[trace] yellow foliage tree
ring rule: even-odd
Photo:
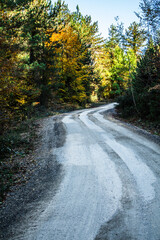
[[[56,49],[56,69],[58,69],[60,75],[59,82],[55,83],[59,86],[58,89],[58,94],[60,97],[62,101],[81,102],[85,101],[87,97],[85,91],[85,87],[83,86],[83,82],[85,78],[85,70],[82,61],[85,56],[85,53],[81,51],[82,49],[82,45],[77,33],[74,31],[72,27],[68,24],[62,30],[57,33],[53,33],[50,39],[50,43],[49,45],[53,44],[57,41],[59,43],[60,47]]]

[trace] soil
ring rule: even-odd
[[[10,190],[6,196],[6,199],[1,206],[0,211],[0,239],[6,240],[12,236],[12,229],[14,229],[17,223],[23,221],[28,212],[32,212],[33,208],[38,208],[38,205],[42,203],[45,198],[49,197],[45,193],[52,189],[52,193],[56,193],[57,190],[63,176],[63,170],[62,165],[58,163],[54,154],[54,148],[59,147],[64,144],[65,138],[65,130],[62,124],[59,120],[61,116],[55,118],[53,117],[46,118],[36,121],[37,127],[37,138],[34,145],[34,151],[33,151],[25,157],[21,159],[21,168],[26,170],[22,173],[23,177],[19,177],[19,181],[15,185],[10,188]],[[43,211],[43,207],[41,205],[41,211]]]
[[[123,121],[123,122],[131,124],[144,130],[145,130],[150,133],[155,135],[160,136],[160,122],[157,121],[156,123],[155,121],[153,122],[148,120],[142,119],[138,117],[134,116],[135,117],[126,118],[122,118],[119,112],[117,110],[114,115],[114,117],[118,120]]]
[[[119,113],[117,112],[118,111],[114,109],[112,110],[108,110],[103,113],[104,117],[105,118],[112,121],[112,122],[116,122],[121,125],[126,127],[127,128],[133,130],[131,131],[135,131],[140,134],[145,136],[147,138],[159,144],[160,142],[160,125],[158,124],[150,123],[150,125],[148,121],[147,123],[144,121],[139,119],[133,118],[135,119],[129,118],[131,119],[125,119],[119,116]]]

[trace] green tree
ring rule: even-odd
[[[132,76],[132,82],[130,87],[125,96],[119,99],[119,107],[123,112],[125,116],[137,115],[138,113],[139,117],[156,121],[160,121],[160,51],[159,46],[154,46],[152,42],[150,44],[144,55],[139,61],[135,72]]]
[[[48,43],[49,48],[57,44],[59,47],[55,49],[51,49],[55,55],[55,65],[56,70],[54,74],[56,77],[56,81],[51,81],[53,86],[56,90],[56,94],[57,98],[61,101],[73,102],[77,102],[82,105],[85,105],[86,102],[90,101],[90,96],[92,92],[92,85],[95,77],[93,72],[94,68],[93,64],[94,60],[93,54],[97,43],[96,34],[98,30],[97,27],[97,23],[92,23],[90,16],[83,16],[80,12],[78,8],[76,12],[70,13],[66,5],[60,11],[57,17],[58,22],[60,22],[59,26],[55,32],[53,32]]]
[[[107,43],[110,48],[114,48],[117,44],[118,45],[122,47],[123,47],[123,40],[124,42],[123,35],[124,25],[123,23],[119,23],[119,18],[118,16],[114,19],[116,20],[116,24],[111,24],[110,28],[108,30],[108,37],[109,35]]]
[[[155,120],[160,117],[160,52],[159,47],[151,45],[148,48],[145,54],[142,58],[138,64],[136,72],[134,76],[133,84],[133,88],[136,96],[138,105],[137,107],[142,117],[148,117],[154,120]]]
[[[10,121],[14,115],[20,111],[18,110],[24,110],[24,106],[28,101],[30,97],[34,102],[34,97],[38,93],[31,95],[34,91],[34,86],[32,89],[33,91],[31,91],[31,87],[27,82],[27,80],[22,73],[19,66],[19,60],[21,53],[20,43],[19,38],[19,34],[20,20],[14,21],[16,17],[14,16],[18,14],[17,10],[19,6],[12,1],[4,1],[0,7],[0,20],[1,24],[0,33],[0,44],[1,48],[0,55],[0,68],[1,72],[0,81],[0,117],[3,123],[1,126],[3,126]],[[29,97],[26,93],[27,91],[31,93]]]
[[[96,68],[102,82],[99,85],[99,91],[98,93],[100,98],[114,98],[123,94],[130,84],[131,73],[135,70],[137,61],[137,57],[135,53],[135,49],[139,48],[138,42],[135,46],[131,44],[132,42],[130,41],[130,44],[127,44],[127,48],[123,47],[125,46],[124,41],[123,26],[122,22],[120,25],[117,21],[117,25],[111,25],[109,31],[109,36],[104,46],[99,53],[97,59]]]
[[[126,82],[126,59],[124,50],[122,47],[122,40],[123,42],[122,36],[123,24],[119,25],[117,22],[117,25],[111,25],[109,31],[109,36],[105,44],[104,48],[106,53],[105,56],[105,61],[107,69],[105,79],[105,81],[103,76],[103,80],[102,87],[100,90],[103,89],[103,90],[108,98],[113,98],[119,95],[121,95],[125,88]]]
[[[101,42],[101,39],[97,33],[98,33],[98,26],[97,22],[92,22],[92,20],[90,16],[84,16],[80,13],[79,8],[77,5],[77,11],[72,13],[71,14],[71,26],[78,36],[79,40],[81,43],[81,48],[79,52],[79,57],[80,55],[79,62],[79,71],[81,74],[81,78],[82,86],[85,90],[86,98],[84,102],[81,104],[85,104],[85,102],[89,102],[91,94],[94,88],[94,84],[96,80],[96,76],[94,73],[94,64],[95,52]]]
[[[48,42],[53,31],[56,31],[56,27],[55,19],[58,14],[60,10],[61,6],[60,2],[57,3],[54,8],[50,5],[52,4],[45,0],[35,0],[29,3],[24,14],[21,10],[19,12],[24,20],[21,29],[21,42],[23,42],[25,51],[28,53],[28,60],[24,66],[24,67],[28,69],[28,75],[30,80],[41,92],[39,99],[40,103],[46,105],[50,90],[49,84],[48,72],[50,72],[51,68],[49,68],[51,59],[49,56],[51,48],[52,47],[48,48],[46,43]],[[55,58],[52,58],[52,62],[53,60]],[[53,66],[55,64],[52,64],[52,68]],[[53,49],[52,52],[53,55]]]
[[[139,23],[133,22],[128,28],[125,32],[125,37],[124,35],[125,42],[125,46],[129,48],[133,49],[134,53],[137,55],[142,52],[142,48],[144,45],[144,43],[146,39],[146,34],[145,30],[141,28],[141,24]]]
[[[159,36],[160,28],[160,1],[158,0],[141,0],[139,5],[141,10],[141,12],[140,13],[136,13],[136,15],[140,18],[141,22],[145,27],[147,31],[148,39],[149,42],[151,35],[155,41],[159,41],[158,36]]]
[[[0,82],[0,90],[1,94],[0,99],[0,117],[3,122],[9,122],[16,114],[20,114],[20,118],[24,118],[27,113],[28,115],[28,110],[34,102],[39,102],[42,104],[46,104],[48,100],[48,96],[51,88],[51,78],[53,82],[55,68],[54,67],[55,56],[53,50],[58,46],[54,43],[52,46],[48,47],[49,40],[52,32],[56,31],[57,26],[59,23],[56,19],[61,7],[60,1],[56,3],[52,8],[51,4],[44,0],[25,1],[21,0],[22,1],[2,1],[0,8],[0,22],[2,27],[0,29],[1,34],[0,39],[1,52],[0,53],[0,67],[1,71]]]

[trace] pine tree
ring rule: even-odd
[[[90,16],[83,16],[80,12],[78,7],[77,6],[77,11],[72,13],[71,14],[71,25],[74,30],[78,36],[79,39],[81,43],[80,57],[79,62],[79,66],[81,66],[81,70],[79,70],[81,73],[81,80],[82,86],[85,90],[86,97],[82,104],[86,104],[84,103],[90,101],[90,97],[94,87],[94,84],[96,76],[94,73],[94,54],[96,51],[102,39],[98,36],[97,31],[98,33],[98,27],[97,22],[92,22],[92,20]]]
[[[141,0],[139,6],[140,6],[141,12],[136,14],[140,19],[142,24],[143,24],[147,31],[148,39],[148,43],[149,41],[151,36],[153,37],[154,41],[158,41],[159,43],[159,38],[158,38],[160,30],[160,1],[158,0]]]
[[[24,20],[21,29],[21,42],[24,50],[28,55],[28,59],[24,67],[28,72],[28,78],[32,84],[34,84],[40,92],[39,100],[41,104],[46,105],[48,100],[50,90],[49,81],[49,72],[51,72],[51,65],[52,65],[52,70],[53,72],[53,66],[54,56],[52,59],[52,64],[51,63],[51,45],[48,49],[48,43],[52,33],[56,31],[57,23],[54,21],[59,12],[61,7],[61,3],[59,2],[55,4],[54,9],[48,1],[44,0],[34,0],[26,6],[26,11],[19,11],[20,17]],[[52,55],[54,55],[53,50]]]
[[[139,62],[135,73],[133,79],[133,87],[135,98],[136,96],[137,107],[141,116],[141,117],[145,118],[147,117],[157,121],[160,116],[160,51],[159,47],[153,45],[151,42],[145,54]]]
[[[125,46],[130,48],[133,49],[134,53],[137,55],[142,52],[142,48],[144,45],[144,43],[146,39],[146,32],[141,28],[141,24],[134,22],[128,27],[128,28],[125,32],[125,37],[124,35],[125,42]]]

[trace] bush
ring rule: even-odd
[[[119,103],[116,108],[121,111],[122,118],[123,117],[125,118],[133,116],[136,112],[133,101],[132,95],[130,91],[128,90],[125,95],[121,96],[117,98],[117,102]]]
[[[158,90],[154,90],[150,92],[150,96],[149,107],[150,112],[149,117],[152,119],[150,120],[155,120],[160,121],[160,90],[156,89]]]

